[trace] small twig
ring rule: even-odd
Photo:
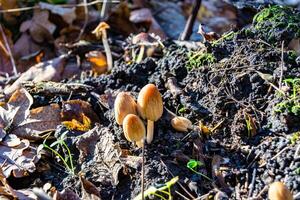
[[[193,26],[197,16],[199,10],[201,5],[201,0],[196,0],[191,14],[188,19],[186,25],[182,34],[181,35],[179,40],[188,40],[190,37],[192,33]]]
[[[254,168],[252,176],[252,179],[250,184],[249,187],[248,199],[251,197],[254,189],[255,180],[256,176],[256,172],[257,170],[258,169]]]
[[[78,39],[76,40],[80,40],[81,37],[84,32],[88,22],[88,7],[87,0],[83,0],[84,8],[84,15],[85,13],[84,23],[83,27],[82,27],[78,36]]]
[[[184,199],[189,200],[190,200],[190,199],[186,197],[182,194],[176,190],[175,189],[175,193],[176,193]]]
[[[182,90],[177,84],[177,82],[176,78],[172,77],[170,77],[167,79],[166,88],[169,89],[173,96],[176,97],[184,92]]]
[[[72,4],[68,4],[60,5],[60,7],[65,8],[81,7],[84,6],[90,6],[103,2],[103,0],[96,0],[91,2],[84,4],[86,3],[75,4],[77,5]],[[40,6],[38,5],[36,6],[28,7],[18,8],[2,10],[0,10],[0,13],[7,13],[18,12],[30,10],[36,9],[40,9]],[[120,3],[120,1],[118,0],[111,0],[111,3]]]
[[[282,41],[281,52],[281,69],[280,73],[279,86],[280,91],[282,87],[283,70],[284,68],[284,57],[282,56],[284,56],[283,52],[284,48],[284,41]]]
[[[108,0],[104,0],[102,6],[100,15],[102,20],[104,20],[106,13],[108,5]]]
[[[9,54],[1,40],[0,41],[0,49],[2,49],[7,57],[9,56]]]
[[[259,198],[265,193],[269,186],[267,184],[259,193],[256,197],[255,199],[258,199]]]
[[[285,151],[291,147],[288,146],[284,148],[274,156],[270,159],[273,160],[276,158]]]
[[[18,74],[15,62],[12,54],[11,49],[9,45],[5,34],[1,24],[0,25],[0,29],[4,43],[5,43],[6,49],[9,55],[13,69],[13,72],[16,77]]]
[[[298,145],[294,155],[294,158],[298,157],[298,155],[300,151],[300,145]]]
[[[111,71],[113,67],[113,63],[112,56],[108,41],[106,33],[104,35],[103,33],[102,40],[102,41],[106,55],[107,59],[107,63],[108,69],[106,70]]]
[[[187,194],[193,199],[195,199],[195,198],[191,193],[186,190],[188,189],[185,189],[185,188],[179,181],[177,182],[178,184],[186,193]],[[167,166],[161,158],[160,160],[163,165],[164,165],[167,170],[172,176],[174,178],[175,177],[173,173],[169,170]]]
[[[293,196],[294,199],[298,199],[296,198],[300,197],[300,192],[299,192]]]

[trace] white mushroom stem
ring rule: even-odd
[[[106,30],[102,30],[102,41],[106,55],[107,59],[108,72],[109,70],[110,72],[113,66],[113,63],[111,51],[108,43]]]
[[[140,148],[144,146],[144,142],[142,141],[145,139],[143,139],[139,141],[136,141],[136,145]]]
[[[149,144],[153,141],[154,129],[154,121],[148,120],[147,121],[147,143]]]
[[[145,50],[145,46],[143,45],[142,44],[138,55],[138,56],[136,60],[136,63],[140,63],[143,59]]]

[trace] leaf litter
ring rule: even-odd
[[[293,137],[293,143],[288,142],[291,135],[299,130],[297,101],[292,92],[297,85],[287,81],[299,76],[297,17],[299,12],[291,8],[261,5],[266,8],[252,19],[258,8],[234,7],[229,1],[214,3],[204,0],[197,17],[202,22],[196,42],[160,40],[166,37],[177,38],[184,28],[184,20],[192,11],[192,2],[150,2],[136,1],[132,4],[125,2],[109,5],[108,12],[97,3],[87,7],[89,12],[85,13],[80,4],[63,1],[64,5],[39,2],[33,10],[5,15],[5,35],[14,46],[13,51],[20,74],[9,78],[11,67],[4,48],[0,49],[1,62],[6,67],[0,70],[2,95],[0,111],[0,134],[1,194],[14,198],[36,199],[35,195],[43,195],[47,198],[60,199],[141,199],[141,182],[145,181],[145,194],[163,199],[193,199],[203,197],[239,199],[244,198],[267,198],[266,188],[273,181],[283,181],[296,197],[299,193],[297,186],[297,160],[299,152],[299,141]],[[113,113],[114,98],[120,91],[129,91],[136,98],[141,88],[148,83],[154,83],[162,95],[165,109],[162,118],[155,123],[155,135],[153,143],[145,146],[145,161],[140,150],[126,140],[121,126],[116,125]],[[177,115],[190,120],[192,124],[185,134],[176,131],[171,125],[170,120]],[[148,41],[138,44],[132,41],[141,33],[152,37],[151,32],[162,37],[154,37],[160,45],[145,45]],[[106,36],[101,42],[91,32],[101,20],[111,28],[100,32]],[[0,5],[6,9],[20,8],[27,3],[11,1],[11,5]],[[245,28],[220,35],[232,27],[239,28],[248,23]],[[22,177],[31,178],[21,187],[17,184]],[[33,190],[28,188],[43,187],[45,183],[50,183],[47,190]],[[11,25],[19,27],[10,35]],[[23,16],[16,26],[15,16]],[[144,162],[145,169],[143,179],[140,174]],[[109,14],[102,18],[98,11]],[[26,188],[26,191],[12,188]],[[204,43],[198,42],[202,36]],[[67,170],[74,165],[73,171]],[[165,12],[159,11],[168,8]]]

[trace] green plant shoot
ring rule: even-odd
[[[207,179],[207,180],[212,181],[212,179],[205,175],[197,171],[196,172],[197,167],[203,166],[204,164],[202,162],[192,159],[187,163],[187,168],[188,168],[195,173],[202,176]]]
[[[171,189],[171,188],[179,179],[178,175],[169,181],[163,184],[159,187],[158,188],[153,186],[149,187],[145,192],[144,190],[144,198],[149,197],[151,195],[153,195],[163,200],[172,200]],[[134,200],[142,200],[142,193],[139,194],[139,195],[134,198]],[[168,196],[168,198],[166,198],[160,194],[157,192],[159,192]]]
[[[73,163],[73,158],[71,152],[69,148],[65,142],[66,134],[68,132],[64,132],[57,140],[58,141],[53,142],[50,146],[46,144],[47,138],[45,139],[43,143],[39,148],[44,148],[49,150],[57,156],[58,156],[61,161],[62,161],[66,168],[70,173],[74,175],[75,173],[75,169]],[[53,148],[58,145],[61,147],[61,148],[66,150],[67,154],[62,155],[57,151]]]

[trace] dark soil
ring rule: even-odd
[[[290,139],[295,132],[300,131],[299,116],[286,110],[275,112],[275,105],[285,100],[270,83],[278,86],[279,81],[300,76],[300,65],[296,61],[297,57],[293,51],[287,49],[288,41],[300,36],[283,25],[290,15],[284,15],[277,21],[270,21],[267,17],[258,29],[255,24],[236,33],[231,38],[223,38],[216,42],[206,44],[208,52],[215,56],[215,61],[190,70],[187,69],[188,55],[189,50],[170,41],[164,42],[163,56],[155,58],[147,58],[140,64],[127,64],[121,59],[116,62],[111,74],[81,81],[96,88],[93,92],[112,99],[120,91],[129,91],[136,97],[141,88],[148,83],[154,83],[162,94],[165,108],[163,117],[155,123],[155,135],[154,140],[151,144],[146,146],[145,181],[145,188],[155,184],[168,182],[173,176],[179,176],[181,185],[175,184],[172,188],[173,199],[182,199],[175,191],[191,198],[184,190],[188,191],[192,196],[197,197],[207,194],[213,195],[220,191],[224,192],[223,196],[227,199],[256,198],[266,199],[267,193],[266,187],[275,180],[284,181],[293,194],[300,192],[299,187],[300,177],[296,170],[300,168],[299,139],[293,144]],[[82,171],[88,179],[101,189],[102,199],[132,199],[139,194],[141,182],[140,176],[141,164],[134,167],[126,166],[120,161],[123,167],[118,174],[118,182],[114,181],[113,170],[97,156],[103,144],[98,141],[94,153],[84,159],[81,163],[77,162],[77,171]],[[126,141],[121,127],[115,123],[112,107],[107,108],[91,94],[82,95],[78,94],[77,98],[86,99],[91,102],[100,119],[99,132],[103,134],[109,133],[114,144],[119,145],[123,149],[129,150],[132,155],[141,156],[141,150],[135,148],[133,144]],[[80,193],[80,184],[77,178],[73,178],[67,174],[63,168],[59,168],[51,162],[51,171],[40,173],[40,183],[50,181],[59,189],[70,188]],[[171,127],[169,111],[188,118],[196,125],[201,121],[207,126],[213,127],[222,121],[220,126],[210,135],[206,135],[198,131],[190,131],[188,135],[177,132]],[[213,180],[209,181],[203,177],[194,173],[185,166],[188,159],[201,160],[205,164],[198,170]],[[213,164],[218,155],[224,180],[213,175]],[[175,79],[181,91],[178,96],[173,93],[167,88],[169,78]],[[266,27],[277,25],[271,23],[282,23],[274,29],[267,29],[275,34],[270,39]],[[288,9],[276,8],[280,11],[299,16],[299,12]],[[245,119],[251,119],[256,127],[250,131]],[[69,142],[75,145],[76,137]],[[75,158],[79,156],[74,146]],[[300,29],[299,21],[294,23]],[[39,185],[39,180],[31,184]],[[268,81],[263,75],[271,77]],[[283,41],[284,48],[281,47]]]

